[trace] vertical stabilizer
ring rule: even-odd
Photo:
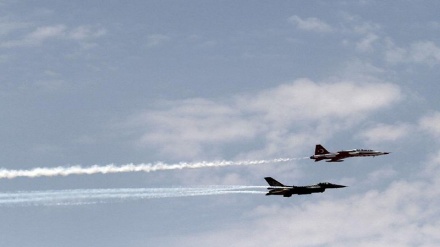
[[[271,177],[266,177],[264,178],[270,186],[279,187],[285,187],[285,185],[284,185]]]
[[[327,154],[330,153],[329,151],[324,148],[321,144],[317,144],[315,148],[315,155]]]

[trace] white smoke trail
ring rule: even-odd
[[[121,202],[129,200],[151,199],[160,198],[168,198],[202,196],[232,194],[261,194],[265,192],[256,189],[266,188],[266,186],[209,186],[205,187],[183,188],[128,188],[106,189],[84,189],[70,190],[48,191],[27,191],[4,193],[0,193],[0,206],[11,206],[15,205],[28,206],[35,206],[42,205],[46,206],[63,205],[78,205],[102,203]]]
[[[154,164],[150,163],[146,164],[127,164],[118,166],[113,164],[103,165],[95,165],[88,167],[83,167],[78,165],[67,167],[49,167],[35,168],[28,170],[22,170],[0,169],[0,179],[6,178],[11,179],[19,177],[27,177],[31,178],[38,177],[66,176],[71,175],[83,175],[116,173],[135,172],[149,172],[182,169],[190,169],[210,167],[237,166],[245,166],[275,163],[286,162],[305,158],[277,158],[279,159],[244,161],[223,161],[190,163],[182,162],[174,164],[168,164],[160,162]]]

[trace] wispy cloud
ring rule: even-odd
[[[394,125],[388,124],[379,124],[364,131],[359,136],[364,139],[369,143],[377,143],[387,141],[395,141],[399,139],[403,138],[409,134],[413,129],[411,125],[403,123],[398,123]]]
[[[298,28],[302,30],[308,31],[319,32],[329,32],[333,31],[333,28],[327,23],[319,19],[320,18],[312,17],[306,18],[304,19],[296,15],[295,15],[288,18],[288,21],[293,24]]]
[[[262,153],[268,155],[280,154],[280,150],[292,150],[304,140],[310,139],[308,133],[317,136],[327,136],[342,127],[346,127],[358,121],[368,114],[390,105],[400,100],[401,94],[399,87],[393,84],[385,83],[368,83],[342,82],[333,83],[319,82],[314,82],[308,79],[299,79],[293,82],[281,85],[271,89],[265,90],[253,95],[237,95],[226,101],[215,101],[204,99],[192,99],[181,101],[169,102],[159,110],[148,110],[133,117],[127,124],[127,128],[136,129],[141,132],[138,142],[140,146],[154,146],[163,152],[177,157],[190,158],[212,150],[215,146],[220,147],[227,144],[261,139],[265,140],[266,146]]]
[[[425,131],[438,137],[440,136],[440,112],[435,112],[431,114],[425,116],[420,119],[419,124],[420,128]]]
[[[376,49],[381,46],[381,42],[383,41],[383,32],[382,27],[380,24],[355,16],[348,14],[343,14],[342,17],[343,20],[340,26],[339,30],[343,38],[344,36],[343,45],[352,45],[356,51],[361,52],[372,52]]]
[[[358,20],[357,20],[352,28],[352,32],[356,34],[361,36],[360,40],[359,40],[355,42],[356,48],[358,51],[363,52],[370,52],[374,50],[374,48],[375,44],[379,42],[381,38],[378,33],[380,31],[381,27],[379,24],[366,21]],[[356,19],[358,18],[353,18]]]
[[[57,39],[61,38],[65,35],[65,31],[66,27],[63,25],[57,25],[53,26],[50,26],[40,27],[29,33],[23,38],[18,40],[14,40],[2,42],[1,46],[4,47],[9,47],[30,46],[35,46],[40,45],[45,41],[52,39]]]
[[[247,214],[249,221],[245,223],[237,223],[225,229],[202,233],[195,236],[188,236],[184,240],[189,246],[193,244],[217,246],[232,245],[239,247],[250,246],[329,246],[388,246],[392,245],[407,246],[435,246],[440,241],[437,230],[440,226],[439,209],[436,205],[440,202],[440,191],[425,189],[435,187],[440,184],[440,180],[437,175],[439,168],[439,160],[437,156],[436,159],[428,160],[429,165],[436,162],[436,166],[430,167],[430,173],[425,173],[425,167],[421,166],[423,177],[396,180],[383,189],[375,189],[374,184],[370,184],[371,189],[366,192],[350,196],[344,199],[331,197],[331,193],[337,193],[342,191],[329,191],[328,194],[315,196],[313,202],[305,202],[297,197],[290,200],[296,200],[296,203],[285,206],[286,203],[257,206],[254,210]],[[395,176],[395,170],[386,170],[387,176]],[[381,174],[374,174],[374,178],[379,178]]]
[[[205,99],[192,99],[178,102],[171,102],[168,109],[153,111],[148,111],[135,117],[131,122],[149,130],[143,134],[139,141],[140,145],[148,145],[159,146],[162,151],[184,157],[194,156],[203,151],[203,146],[212,143],[223,143],[252,138],[258,133],[259,124],[243,117],[240,110],[232,106],[215,102]]]
[[[435,43],[431,41],[419,41],[413,43],[407,47],[400,47],[395,45],[392,41],[388,41],[388,49],[385,54],[386,61],[392,64],[407,63],[425,64],[426,65],[432,66],[440,64],[440,47]]]
[[[365,52],[374,50],[373,49],[373,46],[375,42],[379,40],[379,38],[376,34],[372,33],[369,33],[358,42],[357,41],[356,46],[357,50]]]
[[[0,44],[0,47],[8,48],[17,47],[28,47],[39,46],[49,41],[56,40],[65,40],[86,41],[95,39],[102,36],[106,34],[106,30],[102,28],[98,27],[86,26],[81,26],[71,29],[64,25],[60,24],[58,25],[46,26],[38,27],[31,31],[23,35],[22,38],[15,39],[2,41]]]
[[[353,115],[365,113],[376,110],[381,107],[391,104],[400,98],[401,93],[398,87],[392,84],[385,83],[381,84],[358,83],[347,81],[343,81],[335,83],[320,83],[314,82],[308,79],[300,79],[290,84],[285,84],[272,89],[267,90],[254,96],[245,97],[246,102],[242,103],[247,105],[250,111],[257,111],[263,113],[266,119],[275,122],[281,122],[285,120],[291,122],[300,119],[306,119],[317,120],[328,117],[333,118],[341,118]]]
[[[107,33],[106,29],[98,27],[86,26],[80,26],[71,30],[66,34],[68,39],[79,40],[87,40],[99,38]]]

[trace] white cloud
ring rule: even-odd
[[[409,124],[401,123],[393,125],[383,124],[379,124],[360,133],[360,137],[367,141],[369,143],[377,143],[387,141],[395,141],[405,137],[411,132],[412,128]]]
[[[181,239],[185,246],[219,246],[230,245],[239,247],[258,246],[358,246],[437,246],[440,242],[438,231],[440,224],[440,210],[438,206],[440,202],[440,190],[432,189],[440,182],[435,173],[420,180],[407,180],[403,179],[393,182],[386,188],[382,190],[374,190],[374,184],[371,184],[372,189],[359,195],[353,195],[345,199],[330,198],[332,193],[339,193],[331,189],[324,194],[310,195],[314,202],[303,202],[298,196],[288,199],[297,201],[286,206],[275,203],[269,206],[258,206],[248,214],[248,221],[227,226],[229,228],[194,235]],[[349,186],[343,190],[349,190]],[[274,197],[270,200],[278,200]]]
[[[355,33],[367,35],[368,34],[374,33],[380,30],[381,28],[381,26],[379,24],[370,22],[368,21],[357,20],[356,22],[361,22],[356,24],[353,29]],[[354,20],[350,20],[349,23],[353,21]],[[356,19],[355,17],[354,19]]]
[[[380,36],[383,35],[382,25],[363,19],[358,16],[354,16],[347,14],[343,14],[343,21],[344,21],[341,25],[340,32],[344,35],[343,44],[352,46],[359,52],[373,52],[374,50],[382,45],[383,38]]]
[[[408,63],[425,64],[431,66],[438,65],[440,62],[440,48],[434,42],[430,41],[422,41],[416,42],[412,44],[408,47],[404,48],[396,46],[393,42],[388,40],[388,49],[385,54],[386,61],[392,64],[404,63]]]
[[[355,43],[356,49],[361,52],[369,52],[373,51],[374,47],[374,45],[380,41],[381,40],[378,34],[376,34],[380,31],[381,27],[381,26],[375,23],[367,22],[363,22],[359,24],[356,24],[353,28],[352,32],[358,35],[361,35],[361,39]]]
[[[85,41],[98,38],[106,33],[106,29],[87,26],[80,26],[73,29],[69,29],[64,25],[54,25],[50,26],[44,26],[35,28],[34,30],[26,34],[20,39],[15,39],[1,42],[0,46],[5,48],[18,47],[40,46],[46,42],[52,40],[66,40]]]
[[[411,60],[417,63],[425,63],[431,65],[438,64],[440,61],[440,49],[434,42],[428,41],[422,41],[424,42],[419,42],[412,44],[411,48],[410,57]]]
[[[297,28],[308,31],[321,32],[329,32],[333,31],[333,29],[330,25],[323,21],[319,19],[314,17],[310,17],[305,19],[303,19],[295,15],[288,18],[288,21],[296,26]]]
[[[399,87],[393,84],[385,83],[357,83],[351,82],[319,83],[306,79],[300,79],[290,83],[284,84],[271,89],[265,90],[255,95],[239,95],[227,101],[213,101],[205,99],[193,99],[168,103],[159,110],[148,110],[132,118],[126,126],[141,132],[138,142],[140,146],[150,146],[158,148],[162,153],[184,158],[189,158],[209,152],[228,144],[239,143],[245,141],[263,141],[263,150],[259,150],[260,155],[273,155],[285,152],[291,153],[295,148],[314,138],[327,137],[339,129],[345,128],[361,120],[364,116],[388,106],[400,100],[401,94]]]
[[[374,184],[389,178],[395,177],[398,174],[397,171],[389,167],[385,167],[385,168],[371,172],[372,173],[368,174],[368,178],[366,182],[364,183],[373,184]]]
[[[386,42],[389,50],[385,51],[385,59],[388,63],[395,64],[396,64],[408,61],[407,60],[407,55],[408,51],[403,48],[396,46],[390,39],[386,40]]]
[[[139,141],[141,145],[158,145],[166,153],[172,153],[177,156],[190,157],[197,155],[203,150],[202,146],[211,143],[221,143],[237,141],[254,137],[258,130],[259,124],[248,120],[241,115],[240,111],[230,106],[214,102],[204,99],[192,99],[179,102],[172,102],[168,109],[156,111],[148,111],[137,116],[134,121],[146,127],[147,131]]]
[[[307,79],[300,79],[291,84],[284,84],[273,89],[267,90],[254,96],[249,96],[241,100],[241,105],[245,106],[250,111],[254,111],[262,113],[267,121],[283,124],[303,120],[319,120],[323,118],[343,118],[355,115],[360,115],[377,110],[382,107],[389,105],[400,99],[401,95],[400,89],[396,85],[384,83],[356,83],[347,81],[335,83],[317,83]]]
[[[439,135],[440,137],[440,112],[435,112],[431,114],[424,117],[420,119],[419,124],[420,128],[425,131],[429,133],[438,137]]]
[[[266,202],[261,202],[249,211],[243,211],[241,215],[235,216],[240,220],[230,221],[223,228],[216,227],[193,233],[179,236],[168,246],[208,246],[217,247],[226,245],[239,247],[262,246],[274,246],[278,247],[291,246],[385,246],[438,246],[440,242],[439,230],[440,226],[440,190],[436,189],[440,186],[440,178],[437,174],[440,170],[440,151],[427,160],[414,165],[418,173],[404,177],[401,171],[386,167],[369,173],[366,177],[366,182],[351,184],[347,188],[335,190],[328,190],[322,194],[315,194],[304,196],[294,196],[288,199],[280,197],[265,197]],[[396,179],[383,187],[377,184],[391,178]],[[359,186],[366,186],[366,191],[359,189]]]
[[[94,39],[102,36],[106,34],[108,32],[103,28],[98,28],[90,26],[80,26],[76,28],[75,28],[68,33],[67,37],[74,40],[83,40]]]
[[[360,41],[356,43],[356,46],[357,50],[364,52],[372,51],[374,43],[378,41],[379,39],[379,38],[376,34],[372,33],[369,33]]]
[[[40,27],[36,29],[30,33],[26,35],[23,39],[3,42],[2,45],[4,47],[8,47],[29,46],[34,46],[41,45],[44,41],[52,39],[59,39],[63,37],[64,37],[66,28],[64,25],[56,25],[54,26],[50,26]]]
[[[438,151],[438,152],[432,155],[428,158],[428,162],[425,163],[427,164],[425,168],[421,173],[423,179],[428,179],[432,176],[434,176],[440,172],[440,151]],[[433,183],[432,186],[435,187],[439,187],[440,185],[440,180],[436,180],[436,183]]]
[[[46,39],[57,38],[64,36],[66,28],[64,25],[57,25],[55,26],[50,26],[40,27],[28,35],[27,34],[27,39],[32,43],[40,43]]]

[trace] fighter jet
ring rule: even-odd
[[[321,160],[328,159],[326,162],[341,162],[346,158],[353,157],[376,156],[389,154],[389,152],[383,152],[371,150],[364,149],[360,149],[344,150],[332,153],[326,150],[322,145],[318,144],[317,143],[315,150],[315,154],[311,156],[310,155],[310,159],[314,159],[315,161],[316,162]]]
[[[301,195],[315,193],[321,193],[325,191],[325,189],[334,188],[342,188],[346,187],[346,186],[334,184],[326,182],[315,184],[317,185],[301,186],[288,186],[284,185],[271,177],[265,177],[264,179],[267,181],[270,186],[270,187],[266,188],[270,191],[265,195],[281,195],[284,197],[290,197],[294,194]]]

